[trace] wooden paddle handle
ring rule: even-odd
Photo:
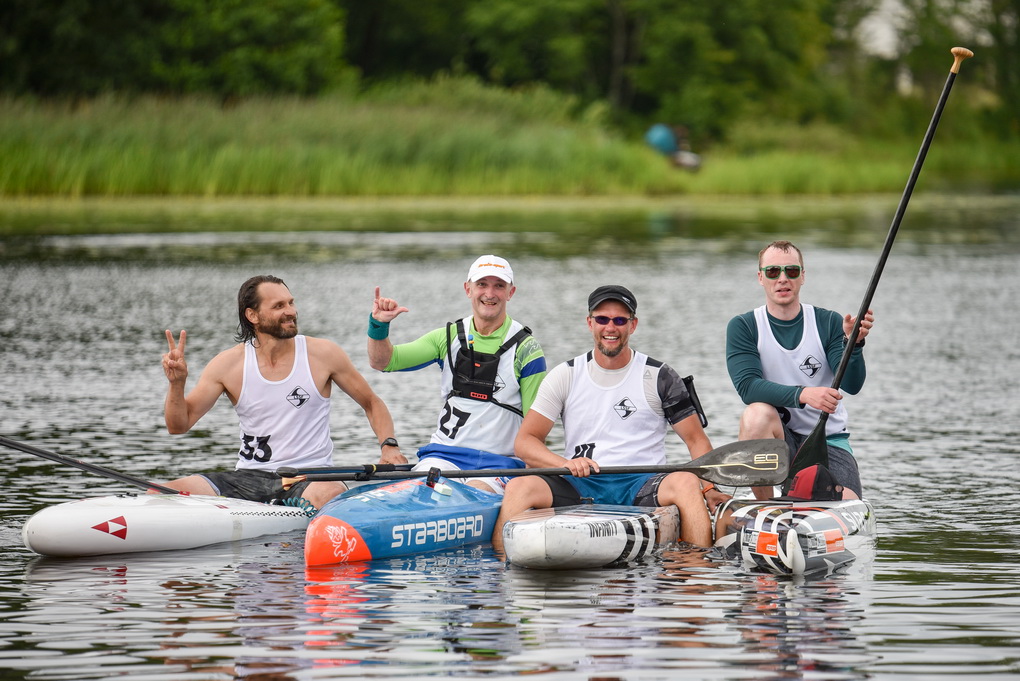
[[[974,53],[969,49],[962,47],[953,47],[950,52],[954,55],[954,63],[950,71],[955,74],[960,72],[958,71],[963,60],[974,56]]]

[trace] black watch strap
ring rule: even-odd
[[[389,437],[384,440],[380,443],[380,448],[384,448],[390,446],[399,447],[397,440],[393,437]]]

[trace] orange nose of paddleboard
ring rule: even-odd
[[[329,516],[320,515],[311,521],[306,531],[305,544],[305,560],[306,566],[330,565],[355,561],[372,560],[372,554],[361,535],[348,523]]]

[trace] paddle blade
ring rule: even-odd
[[[827,468],[829,463],[828,456],[828,447],[826,435],[826,420],[827,414],[823,413],[822,417],[808,436],[803,442],[794,456],[789,474],[791,477],[804,468],[817,464]]]
[[[683,466],[683,470],[695,473],[698,477],[717,484],[742,487],[772,485],[781,484],[789,475],[789,448],[785,441],[777,439],[758,439],[733,442],[714,449]]]

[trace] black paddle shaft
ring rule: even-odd
[[[832,389],[838,389],[845,374],[858,337],[861,323],[869,309],[914,188],[957,74],[961,61],[974,55],[967,48],[955,47],[951,51],[954,56],[954,64],[948,76],[934,113],[928,127],[894,217],[882,251],[874,271],[831,385]],[[828,465],[828,454],[825,433],[825,427],[829,414],[823,411],[814,429],[798,450],[793,460],[790,472],[791,476],[800,470],[814,464]]]
[[[72,466],[91,473],[123,482],[146,489],[152,489],[165,494],[183,494],[180,491],[154,483],[98,465],[81,461],[0,436],[0,445],[14,449],[62,464]]]
[[[714,449],[689,462],[675,464],[622,466],[603,467],[598,475],[650,473],[688,472],[713,483],[736,487],[778,484],[787,478],[789,465],[789,449],[784,441],[775,439],[761,439],[734,442]],[[280,468],[275,472],[289,484],[302,480],[315,481],[361,481],[369,479],[394,480],[435,476],[437,469],[399,471],[385,470],[354,472],[338,472],[334,469],[308,469]],[[439,470],[437,474],[450,479],[458,478],[542,475],[571,475],[568,468],[512,468],[507,469],[455,470]]]

